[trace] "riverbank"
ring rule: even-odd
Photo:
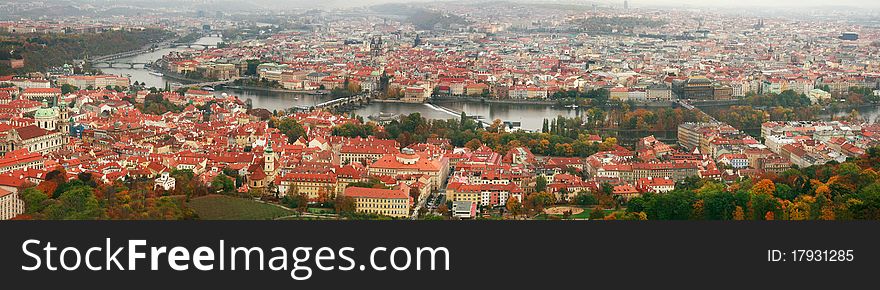
[[[478,97],[473,97],[441,96],[435,96],[431,98],[431,102],[435,103],[454,102],[490,103],[501,104],[516,104],[539,105],[558,105],[558,102],[550,100],[532,100],[510,99],[493,99]]]
[[[240,86],[228,85],[224,87],[227,89],[238,90],[259,91],[264,92],[287,93],[299,94],[314,95],[325,95],[329,94],[325,91],[319,90],[293,90],[277,88],[260,87],[250,86]]]

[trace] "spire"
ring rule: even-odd
[[[264,153],[272,153],[273,151],[272,147],[271,146],[271,139],[267,138],[266,147],[265,145]]]

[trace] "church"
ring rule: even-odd
[[[248,187],[262,193],[266,193],[266,187],[273,182],[278,171],[276,167],[277,160],[276,155],[271,146],[271,142],[267,138],[267,142],[264,151],[262,160],[253,163],[248,169],[249,174],[248,177]]]
[[[67,142],[67,138],[69,130],[68,111],[66,106],[50,108],[45,102],[44,107],[37,110],[34,114],[34,124],[11,129],[1,133],[0,142],[0,155],[4,155],[9,152],[19,149],[26,148],[30,152],[36,152],[42,154],[56,151],[62,148]]]

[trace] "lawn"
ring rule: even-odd
[[[249,199],[218,195],[211,195],[192,199],[188,204],[198,215],[202,220],[265,220],[293,214],[294,212],[272,205],[262,203]]]
[[[576,214],[572,215],[569,219],[589,219],[590,213],[592,212],[592,208],[587,208],[585,207],[583,212]],[[552,217],[558,219],[562,219],[563,215],[559,214],[549,214],[543,213],[536,216],[535,220],[543,220],[550,219],[552,215]],[[611,215],[615,212],[625,213],[625,211],[621,210],[608,209],[604,209],[605,216]]]

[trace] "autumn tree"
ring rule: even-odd
[[[514,219],[516,219],[523,209],[523,207],[519,200],[520,199],[514,198],[516,197],[510,196],[506,202],[505,206],[508,212],[513,215]]]
[[[438,205],[437,211],[440,215],[445,216],[449,213],[449,209],[448,205],[444,203],[439,206]]]
[[[472,150],[475,150],[479,148],[483,145],[482,142],[481,143],[479,139],[472,139],[465,144],[465,148],[466,147]]]
[[[752,187],[751,192],[755,194],[758,194],[771,195],[776,192],[776,187],[772,180],[767,179],[763,179],[760,181]]]
[[[348,196],[338,195],[334,200],[334,208],[337,214],[341,216],[349,216],[355,213],[356,209],[355,202],[354,198]]]
[[[599,144],[599,150],[602,151],[609,151],[614,148],[617,144],[617,139],[612,137],[607,137],[609,138],[605,138],[605,140]]]
[[[733,215],[733,220],[744,220],[745,216],[743,208],[740,206],[736,206]]]

